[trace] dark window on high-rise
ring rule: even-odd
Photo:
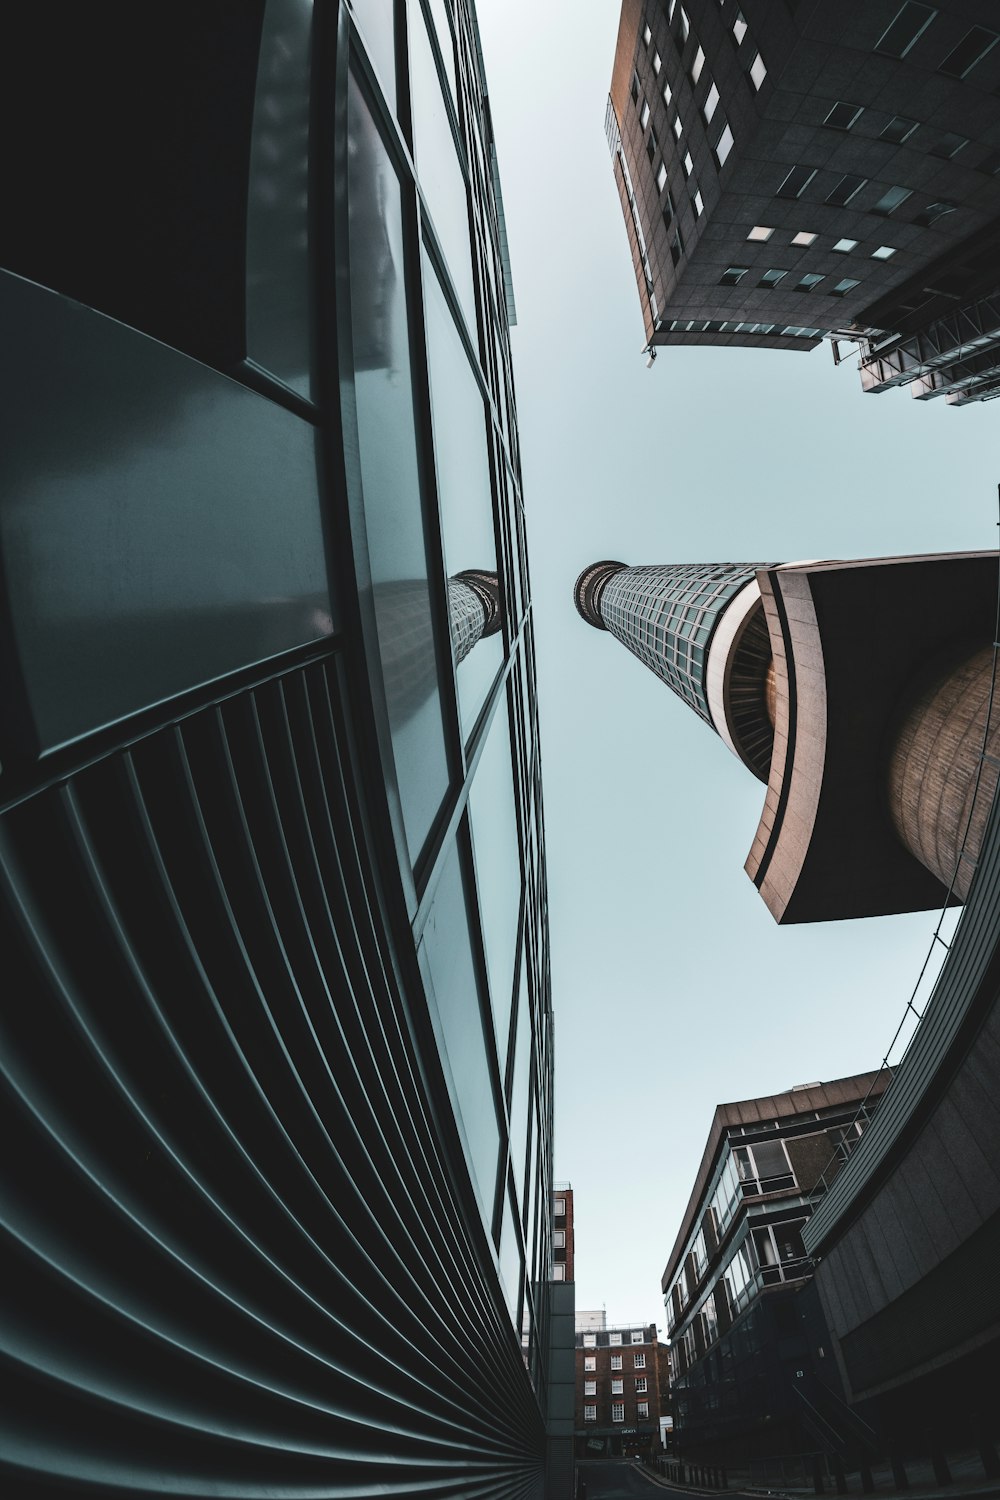
[[[910,136],[917,127],[919,122],[905,117],[894,116],[883,129],[880,133],[880,138],[884,139],[893,143],[902,143]]]
[[[829,295],[839,297],[844,297],[860,283],[858,279],[845,278],[840,281],[830,290]]]
[[[765,289],[772,289],[788,274],[786,270],[780,269],[770,269],[765,271],[758,283],[759,287]]]
[[[994,151],[990,153],[978,163],[977,170],[990,175],[996,175],[1000,174],[1000,151]]]
[[[968,139],[958,134],[950,133],[941,136],[930,149],[930,154],[945,159],[952,159],[968,143]]]
[[[633,103],[637,103],[640,90],[640,85],[637,73],[633,70],[630,92]]]
[[[776,196],[793,199],[799,198],[816,174],[816,169],[805,166],[794,166],[787,174],[777,190]]]
[[[971,70],[993,47],[1000,38],[997,33],[983,27],[975,26],[970,29],[962,40],[945,58],[939,65],[938,71],[956,78],[964,78]]]
[[[845,206],[867,182],[868,178],[845,174],[826,197],[825,201],[829,204],[836,206]]]
[[[876,44],[875,50],[896,58],[903,58],[937,15],[937,8],[911,0],[906,0]]]
[[[684,243],[679,226],[676,231],[670,252],[673,265],[677,266],[684,252]]]
[[[800,292],[810,292],[824,279],[821,274],[813,273],[807,273],[799,280],[794,289]]]
[[[666,193],[665,200],[662,210],[662,215],[665,228],[670,229],[675,213],[675,206],[669,188]]]
[[[748,273],[749,267],[730,266],[725,271],[720,279],[719,284],[727,286],[735,285]]]
[[[924,227],[928,227],[934,223],[941,217],[955,210],[956,204],[945,201],[939,201],[930,204],[915,218],[914,222]]]
[[[894,186],[887,189],[879,199],[872,207],[870,211],[883,216],[889,215],[912,195],[912,190],[899,186]]]
[[[847,131],[851,129],[863,112],[862,107],[838,100],[832,107],[822,123],[830,128]]]

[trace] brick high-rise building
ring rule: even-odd
[[[574,1258],[575,1254],[574,1205],[573,1189],[569,1183],[556,1186],[553,1193],[553,1233],[554,1279],[558,1281],[574,1282],[575,1278]]]
[[[686,564],[630,567],[608,560],[585,569],[574,588],[577,610],[588,623],[615,636],[710,726],[767,788],[761,821],[745,867],[777,921],[796,922],[924,909],[967,896],[996,786],[1000,747],[1000,707],[993,715],[983,756],[987,712],[993,702],[992,649],[996,601],[996,553],[782,564]]]
[[[681,343],[810,350],[825,338],[847,337],[861,343],[863,387],[874,392],[911,381],[913,394],[961,402],[994,396],[1000,386],[1000,130],[995,105],[1000,69],[996,7],[987,0],[844,0],[835,6],[816,0],[786,6],[760,0],[721,5],[715,0],[624,0],[605,124],[639,292],[648,350]]]

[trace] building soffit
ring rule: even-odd
[[[884,789],[889,743],[913,682],[928,660],[951,644],[992,640],[996,553],[968,553],[787,565],[758,572],[775,658],[777,694],[775,741],[764,811],[745,867],[776,920],[785,923],[840,919],[933,908],[943,903],[946,889],[902,845],[891,826]]]

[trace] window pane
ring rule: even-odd
[[[351,300],[355,374],[354,382],[365,511],[374,599],[393,750],[407,840],[412,860],[416,860],[446,791],[448,774],[432,628],[410,366],[400,184],[357,85],[352,78],[349,95],[349,230],[352,267]]]
[[[473,781],[469,801],[483,931],[497,1039],[498,1056],[505,1056],[511,1009],[514,964],[521,893],[521,868],[515,807],[509,726],[505,698],[497,708]]]
[[[897,58],[904,57],[938,12],[934,7],[911,0],[907,0],[876,44],[876,50]]]
[[[871,212],[886,216],[890,214],[911,196],[912,190],[899,186],[893,186],[885,191],[877,202],[873,205]]]
[[[312,7],[304,0],[285,0],[267,5],[263,26],[252,139],[250,182],[247,209],[246,274],[246,333],[248,357],[304,396],[310,396],[312,310],[310,305],[308,168],[309,88]]]
[[[394,0],[358,0],[353,6],[363,32],[366,45],[390,104],[396,105],[396,74],[394,56],[395,43],[393,14],[394,10]]]
[[[520,1323],[520,1293],[523,1258],[520,1239],[508,1194],[504,1194],[504,1202],[499,1257],[501,1276],[506,1293],[507,1306],[516,1329]]]
[[[426,328],[436,468],[446,570],[449,577],[466,570],[497,571],[485,404],[434,269],[425,254],[424,276],[427,317]],[[504,658],[501,634],[479,639],[458,666],[456,673],[463,731],[468,736]]]
[[[520,1196],[523,1187],[529,1122],[529,1089],[531,1073],[532,1038],[526,955],[523,954],[518,994],[518,1006],[515,1039],[514,1066],[510,1104],[510,1155],[515,1184]],[[504,1052],[500,1052],[501,1070],[503,1069]]]
[[[476,330],[475,304],[466,186],[421,10],[412,6],[411,71],[414,141],[417,173],[473,338]]]
[[[489,1227],[492,1216],[500,1137],[471,948],[468,918],[457,844],[453,844],[442,871],[420,947],[429,979],[438,1021],[438,1039],[450,1077],[453,1099],[464,1130],[468,1162],[485,1223]]]

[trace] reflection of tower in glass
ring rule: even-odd
[[[981,764],[991,693],[996,553],[785,564],[687,564],[631,567],[608,561],[592,564],[577,579],[574,596],[578,612],[593,627],[610,632],[706,721],[767,787],[765,806],[746,868],[778,921],[800,921],[923,909],[940,903],[943,884],[963,900],[968,894],[1000,768],[1000,706],[993,714]]]
[[[380,646],[387,694],[394,719],[407,717],[418,710],[437,684],[432,638],[432,625],[426,581],[396,580],[374,586]],[[479,640],[497,634],[501,625],[497,573],[468,569],[447,580],[450,636],[456,668],[469,654]]]
[[[351,158],[351,213],[352,244],[364,243],[364,255],[351,255],[352,334],[355,369],[390,369],[393,363],[392,315],[398,280],[386,219],[382,163],[383,149],[368,113],[359,111],[351,120],[348,149]]]

